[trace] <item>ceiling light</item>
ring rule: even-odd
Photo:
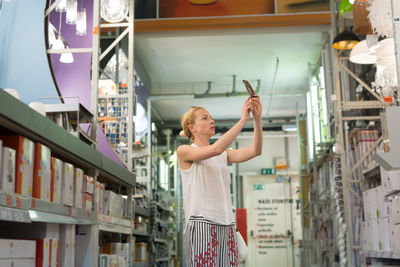
[[[65,0],[61,0],[58,4],[55,9],[58,12],[64,12],[66,11],[66,7],[67,1]]]
[[[68,53],[68,52],[66,53],[62,53],[60,58],[60,62],[65,63],[67,64],[75,62],[74,61],[74,59],[72,53]],[[69,48],[67,44],[66,49],[68,49]]]
[[[358,36],[351,32],[347,31],[344,31],[340,33],[334,38],[332,45],[333,48],[339,50],[347,50],[352,49],[354,48],[356,44],[358,44],[360,40],[359,40]]]

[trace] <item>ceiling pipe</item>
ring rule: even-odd
[[[247,92],[243,93],[241,92],[236,94],[235,96],[229,95],[231,93],[227,92],[229,93],[220,93],[202,96],[204,94],[198,94],[197,96],[194,94],[177,94],[157,95],[149,96],[149,99],[153,101],[172,100],[192,100],[198,98],[211,98],[216,96],[221,97],[241,97],[245,95],[248,95]],[[303,93],[299,93],[295,94],[263,94],[259,96],[262,97],[272,97],[270,96],[277,97],[303,97],[307,94]]]

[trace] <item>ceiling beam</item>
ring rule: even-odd
[[[330,12],[322,12],[320,13],[277,15],[264,15],[248,16],[232,17],[208,18],[168,19],[157,19],[135,20],[135,33],[170,31],[186,31],[199,30],[222,29],[253,28],[278,27],[291,26],[327,25],[331,23]]]

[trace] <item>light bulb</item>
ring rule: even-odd
[[[65,12],[66,10],[67,1],[65,0],[61,0],[57,6],[56,6],[55,10],[58,12]]]
[[[69,24],[75,24],[77,16],[77,0],[67,0],[66,11],[66,23]]]
[[[83,9],[83,10],[77,13],[76,22],[76,34],[81,36],[86,35],[87,31],[86,14],[86,9]]]

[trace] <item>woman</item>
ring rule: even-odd
[[[252,98],[248,98],[243,105],[241,119],[228,131],[214,143],[210,145],[209,140],[215,133],[214,121],[206,109],[199,107],[194,107],[184,114],[181,119],[182,130],[180,135],[188,137],[192,141],[192,145],[182,145],[177,150],[178,160],[182,178],[183,200],[186,225],[184,233],[186,256],[186,266],[223,266],[238,266],[238,252],[235,231],[235,220],[232,207],[230,188],[231,179],[228,164],[243,162],[262,154],[262,133],[261,116],[262,108],[259,96],[256,95]],[[252,112],[253,116],[254,134],[251,146],[234,150],[228,149],[249,119]]]

